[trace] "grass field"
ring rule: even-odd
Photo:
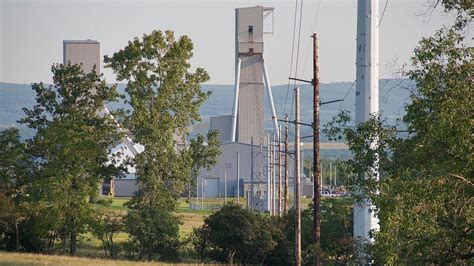
[[[78,245],[78,256],[83,258],[74,258],[66,256],[53,256],[32,254],[4,253],[0,252],[0,266],[3,265],[133,265],[162,265],[162,263],[152,263],[108,260],[101,260],[105,257],[101,241],[93,236],[91,233],[81,235]],[[189,201],[183,198],[178,201],[177,215],[181,217],[182,224],[179,226],[180,232],[180,237],[184,239],[189,236],[193,228],[201,226],[204,222],[204,219],[215,211],[210,209],[200,210],[191,210],[189,207]],[[107,200],[111,200],[110,206],[96,205],[97,207],[106,212],[112,213],[118,216],[126,215],[127,207],[123,205],[131,198],[122,197],[118,198],[102,198]],[[204,205],[214,209],[224,203],[224,199],[218,198],[212,198],[210,199],[204,199]],[[127,241],[129,237],[127,233],[122,232],[114,236],[114,243],[118,243]],[[303,198],[301,202],[301,207],[306,208],[311,199],[307,198]],[[195,203],[195,199],[191,199],[191,203]],[[241,202],[245,202],[245,199],[241,199]],[[227,199],[231,201],[235,199]]]
[[[135,261],[115,260],[110,260],[95,258],[91,258],[71,257],[67,256],[45,255],[38,254],[16,253],[10,253],[0,252],[0,265],[17,266],[23,266],[30,265],[34,266],[38,265],[61,265],[82,266],[97,265],[110,266],[114,265],[123,266],[130,266],[134,265],[139,266],[167,265],[178,265],[176,264],[169,264],[161,262],[139,262]],[[196,265],[195,263],[191,264],[180,263],[179,265]]]

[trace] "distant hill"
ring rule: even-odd
[[[0,83],[0,130],[7,127],[14,126],[19,127],[23,137],[27,138],[32,136],[33,132],[29,129],[17,123],[17,122],[24,114],[22,107],[32,108],[35,102],[35,94],[30,85],[24,84]],[[404,114],[404,106],[409,100],[409,91],[406,87],[413,87],[413,84],[407,80],[391,80],[380,80],[380,107],[383,116],[389,123],[393,123]],[[226,114],[231,114],[234,94],[234,89],[232,85],[202,85],[203,91],[212,91],[212,95],[203,105],[200,110],[202,121],[195,124],[193,128],[193,134],[198,132],[203,134],[209,127],[210,116]],[[321,107],[321,124],[327,123],[341,109],[349,110],[353,115],[355,108],[355,84],[350,91],[342,104],[338,103],[328,104]],[[284,113],[286,101],[286,112],[291,113],[293,91],[291,85],[289,91],[287,85],[273,86],[273,95],[277,113],[280,116]],[[343,98],[351,87],[352,82],[339,82],[335,83],[321,84],[321,98],[322,102]],[[308,84],[303,84],[300,89],[301,97],[301,118],[302,122],[311,123],[312,119],[312,87]],[[272,129],[270,110],[267,97],[265,94],[265,108],[266,128]],[[310,129],[306,127],[302,127],[302,136],[311,135]],[[108,106],[112,109],[125,106],[121,103],[113,103]],[[119,84],[119,91],[123,94],[125,86],[124,84]]]

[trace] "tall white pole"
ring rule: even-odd
[[[273,99],[272,91],[268,74],[266,66],[264,59],[263,58],[261,63],[262,65],[265,83],[270,104],[272,115],[272,120],[274,125],[275,133],[279,137],[278,120]]]
[[[356,124],[369,120],[371,114],[378,113],[379,109],[378,84],[379,46],[379,0],[358,0],[357,21],[356,73],[356,115],[355,113]],[[365,242],[374,242],[369,236],[370,230],[379,230],[378,219],[375,215],[375,208],[369,198],[362,202],[354,204],[354,237],[359,240]],[[378,159],[374,163],[375,166],[365,178],[379,179],[378,166]],[[377,143],[373,142],[370,147],[375,148]]]
[[[239,58],[238,57],[236,67],[235,86],[235,90],[233,110],[232,117],[231,141],[234,142],[236,141],[237,119],[238,106],[239,98],[239,91],[240,79],[241,59]]]
[[[201,180],[202,185],[201,186],[201,209],[204,210],[204,185],[205,181],[203,177]]]
[[[330,162],[329,167],[330,165],[329,172],[329,187],[333,186],[332,185],[332,162]]]
[[[237,203],[240,203],[240,154],[241,153],[237,152]]]
[[[199,206],[198,208],[199,204],[199,176],[197,176],[196,179],[196,208],[199,209]]]

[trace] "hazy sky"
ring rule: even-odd
[[[109,55],[125,46],[128,40],[156,29],[173,29],[177,36],[186,34],[191,37],[195,45],[193,66],[203,66],[211,76],[210,84],[232,84],[234,77],[234,8],[259,5],[275,7],[274,16],[274,34],[265,36],[265,50],[264,54],[272,84],[286,84],[289,72],[295,1],[230,1],[226,0],[202,1],[195,0],[153,1],[139,0],[135,1],[97,0],[0,0],[0,69],[0,81],[18,83],[51,82],[51,63],[62,62],[62,40],[67,39],[95,39],[101,43],[101,56]],[[310,79],[312,64],[309,51],[311,34],[318,14],[315,30],[320,33],[321,82],[353,81],[355,76],[356,0],[317,0],[304,0],[303,5],[303,13],[298,77]],[[380,30],[380,77],[392,77],[392,71],[408,61],[416,44],[421,37],[430,35],[444,24],[451,24],[452,16],[443,15],[440,7],[430,15],[421,15],[427,11],[427,5],[431,0],[389,0]],[[102,69],[108,82],[115,82],[114,74],[108,69]],[[387,0],[380,0],[380,14],[383,9]]]

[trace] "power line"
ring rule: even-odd
[[[386,1],[381,17],[379,23],[379,28],[380,26],[382,21],[387,7],[388,5],[389,0],[386,0]]]
[[[295,40],[296,29],[297,15],[298,0],[296,0],[295,5],[295,10],[293,27],[293,31],[292,44],[291,53],[290,68],[288,77],[290,77],[292,73],[293,65],[294,48]],[[285,115],[289,92],[290,84],[290,82],[292,81],[288,80],[287,90],[285,100],[284,108],[282,113],[282,117]]]
[[[295,70],[295,78],[297,78],[298,74],[299,53],[300,49],[301,33],[302,20],[303,10],[303,0],[301,0],[300,7],[300,15],[299,22],[298,37],[297,46]],[[290,117],[291,119],[292,115],[294,101],[292,99],[292,105],[290,113]],[[296,86],[296,81],[295,79],[294,86],[295,88]]]
[[[339,111],[340,111],[344,102],[348,95],[349,94],[356,83],[356,81],[354,80],[350,87],[343,98],[341,102],[339,107]]]
[[[319,0],[317,8],[316,13],[315,19],[313,24],[313,28],[312,32],[314,33],[316,30],[316,26],[318,21],[320,9],[321,4],[322,0]],[[302,76],[304,76],[308,60],[309,53],[311,48],[311,42],[309,42],[305,58],[305,61],[303,69]]]

